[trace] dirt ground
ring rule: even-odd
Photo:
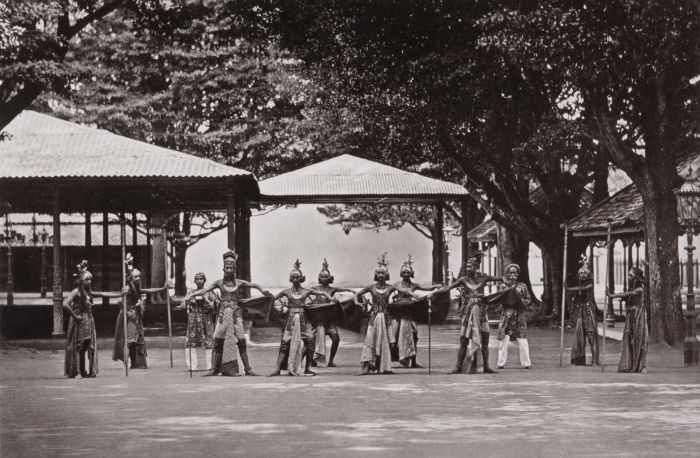
[[[96,379],[66,379],[62,376],[63,352],[57,343],[43,343],[46,349],[36,350],[11,342],[0,353],[0,456],[226,456],[496,456],[531,457],[550,456],[700,456],[700,371],[682,366],[682,349],[652,349],[648,374],[618,374],[619,343],[609,341],[606,372],[590,367],[569,366],[566,347],[563,368],[559,367],[559,331],[532,329],[529,336],[533,366],[531,370],[520,369],[516,345],[511,348],[508,368],[494,375],[448,375],[457,351],[455,327],[446,325],[432,328],[431,375],[424,369],[396,369],[394,375],[357,376],[361,336],[345,331],[337,361],[340,367],[319,369],[317,377],[201,377],[203,371],[190,378],[185,368],[179,339],[175,353],[175,368],[170,368],[167,341],[159,337],[150,339],[149,370],[131,371],[127,379],[121,365],[110,360],[110,340],[100,339],[100,373]],[[254,335],[255,344],[249,344],[249,354],[255,370],[265,375],[271,371],[277,355],[277,335]],[[418,362],[427,364],[427,329],[422,328]],[[491,361],[495,363],[497,342],[492,336]]]

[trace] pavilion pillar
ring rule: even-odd
[[[633,267],[633,246],[634,242],[631,240],[628,244],[627,249],[627,257],[628,261],[627,266],[625,273],[625,277],[626,276],[628,271]]]
[[[250,281],[251,277],[250,266],[250,219],[251,211],[247,205],[238,201],[236,208],[235,233],[235,250],[238,254],[237,276],[245,280]]]
[[[102,276],[101,287],[102,291],[109,291],[109,266],[110,262],[109,243],[109,215],[107,212],[103,212],[102,217],[102,236],[101,259],[101,272]],[[109,305],[109,298],[102,297],[102,305]]]
[[[151,276],[151,267],[152,257],[150,227],[151,229],[151,218],[148,213],[146,216],[146,258],[144,261],[144,266],[145,272],[143,277],[148,281],[147,287],[153,287],[150,282]],[[150,294],[145,297],[149,298]],[[147,299],[149,302],[151,301]]]
[[[137,213],[132,213],[132,223],[131,227],[132,233],[132,250],[133,256],[137,258],[141,256],[138,250],[138,244],[137,221]],[[142,259],[137,259],[137,264],[139,264],[142,269],[143,264]]]
[[[442,283],[444,274],[444,253],[445,247],[443,235],[444,219],[442,204],[437,204],[435,207],[436,220],[435,225],[435,235],[433,251],[435,253],[433,269],[433,283]]]
[[[607,247],[607,270],[606,274],[608,275],[608,288],[611,295],[615,293],[614,254],[614,247],[615,243],[613,239]],[[608,321],[607,325],[614,328],[614,312],[613,299],[608,297],[608,301],[607,305],[608,309],[607,316]]]
[[[159,228],[152,240],[151,265],[151,270],[150,283],[152,287],[163,286],[167,280],[166,275],[167,273],[166,258],[167,243],[165,226],[167,219],[167,214],[159,212],[152,215],[151,228]],[[164,303],[166,298],[164,292],[155,295],[154,300],[157,302]]]
[[[91,257],[90,258],[92,244],[91,219],[91,214],[92,214],[89,210],[85,212],[85,228],[84,255],[84,259],[90,261]]]
[[[53,227],[53,328],[52,337],[60,337],[64,336],[63,323],[63,299],[61,263],[61,234],[60,211],[60,191],[58,186],[54,186],[52,201]]]
[[[236,203],[235,194],[229,193],[227,196],[227,204],[226,208],[227,220],[227,248],[235,251],[236,245]]]

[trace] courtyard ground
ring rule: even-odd
[[[609,340],[606,372],[590,367],[571,367],[568,362],[570,336],[567,332],[564,367],[559,367],[559,330],[532,329],[529,336],[533,366],[530,371],[519,368],[516,345],[511,348],[509,366],[495,375],[449,375],[457,350],[454,324],[432,327],[431,376],[424,370],[396,369],[395,375],[357,376],[361,336],[341,329],[343,340],[337,360],[338,368],[320,369],[317,377],[200,377],[204,372],[196,373],[194,379],[185,371],[180,339],[176,340],[175,368],[170,369],[167,338],[153,337],[149,340],[148,370],[132,371],[125,377],[122,365],[110,360],[111,340],[100,338],[99,375],[96,379],[66,379],[62,376],[63,360],[62,341],[8,342],[1,351],[0,398],[0,455],[4,457],[25,456],[227,456],[507,456],[516,457],[555,456],[700,456],[700,371],[682,367],[682,349],[652,349],[647,374],[618,374],[619,343]],[[263,375],[272,371],[277,354],[278,330],[268,329],[255,332],[249,350],[254,369]],[[427,328],[421,327],[419,362],[427,364]],[[491,360],[494,367],[497,341],[491,336]]]

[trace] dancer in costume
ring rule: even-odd
[[[188,317],[188,334],[185,340],[185,360],[187,368],[193,370],[198,370],[198,360],[196,350],[197,347],[202,347],[205,351],[207,370],[211,370],[212,366],[211,360],[214,337],[216,310],[219,300],[214,292],[209,292],[203,295],[195,296],[175,308],[177,310],[186,310]],[[199,289],[204,288],[206,281],[206,277],[204,273],[200,272],[194,275],[194,281],[196,288],[188,290],[188,295]]]
[[[610,299],[617,298],[624,299],[626,306],[626,316],[622,344],[622,349],[618,372],[630,372],[645,373],[649,339],[649,332],[647,324],[647,314],[645,300],[645,281],[642,270],[633,266],[628,272],[628,287],[627,292],[609,295]]]
[[[469,257],[460,270],[458,279],[454,282],[441,290],[441,292],[448,291],[456,287],[461,287],[460,307],[461,311],[460,346],[455,367],[450,373],[457,374],[467,371],[471,374],[477,373],[477,355],[480,348],[481,350],[484,373],[496,373],[489,366],[489,350],[488,345],[490,334],[488,319],[488,306],[484,302],[484,288],[488,282],[503,282],[502,278],[489,276],[479,270],[483,254],[477,251],[473,256]]]
[[[325,335],[329,336],[331,340],[331,345],[330,354],[326,366],[329,367],[337,367],[334,363],[334,358],[337,352],[340,342],[340,338],[337,325],[329,323],[322,323],[315,327],[314,338],[314,358],[312,362],[312,366],[326,364],[326,350]],[[312,290],[324,292],[334,297],[336,293],[343,292],[348,292],[354,294],[353,290],[345,288],[338,288],[329,286],[335,281],[329,270],[329,266],[325,257],[318,278],[319,285],[311,287]],[[317,303],[324,303],[326,299],[322,296],[316,296],[314,300]]]
[[[380,373],[389,374],[393,373],[391,362],[391,346],[396,346],[395,333],[388,309],[389,299],[394,292],[400,292],[411,298],[417,297],[411,290],[387,284],[390,277],[388,269],[388,263],[385,252],[378,262],[378,266],[375,270],[374,279],[376,283],[363,288],[354,295],[355,303],[361,307],[360,298],[368,292],[372,298],[372,303],[367,305],[366,310],[369,314],[368,326],[364,340],[361,358],[361,371],[356,375],[366,375],[373,371]]]
[[[499,296],[503,299],[501,303],[501,313],[498,331],[499,348],[498,359],[498,369],[504,369],[507,362],[509,343],[513,335],[517,340],[521,365],[526,369],[530,369],[531,363],[529,352],[529,345],[526,335],[527,326],[524,312],[526,307],[530,304],[531,300],[527,287],[524,283],[518,281],[521,268],[516,264],[508,264],[506,271],[506,277],[503,284],[504,290],[492,296]],[[488,304],[490,299],[486,298]]]
[[[167,286],[156,288],[141,288],[141,272],[133,266],[133,257],[128,253],[125,261],[127,272],[127,291],[125,296],[127,320],[126,338],[131,369],[147,369],[147,352],[144,333],[143,318],[145,311],[145,302],[141,294],[148,293],[156,293],[167,290]],[[123,307],[118,314],[112,357],[114,361],[120,360],[125,362],[124,351],[124,337]]]
[[[423,368],[416,361],[418,336],[418,332],[416,322],[408,317],[392,317],[392,325],[396,333],[396,338],[398,350],[398,359],[400,364],[405,367],[414,368]],[[413,264],[410,253],[408,259],[401,267],[400,274],[402,281],[395,284],[394,286],[408,290],[412,293],[418,290],[425,291],[434,291],[440,288],[442,285],[437,284],[429,286],[425,286],[411,282],[414,275]],[[394,297],[395,301],[411,300],[413,297],[404,293],[398,292]]]
[[[571,295],[571,301],[572,305],[570,313],[571,324],[574,329],[574,339],[572,344],[571,357],[571,364],[576,365],[586,365],[586,353],[585,349],[587,340],[591,348],[592,354],[592,365],[599,365],[599,354],[597,324],[595,315],[597,308],[594,296],[594,284],[591,272],[588,267],[585,255],[581,261],[581,266],[578,271],[578,286],[566,286],[567,293]]]
[[[184,299],[184,303],[188,303],[193,297],[202,296],[216,289],[220,291],[220,305],[218,317],[213,336],[212,368],[205,376],[215,376],[220,374],[224,376],[239,376],[238,354],[240,354],[246,375],[253,376],[257,375],[251,368],[247,353],[247,343],[245,337],[241,308],[239,303],[241,299],[242,287],[253,288],[265,295],[271,297],[271,293],[256,284],[236,278],[236,264],[238,255],[230,250],[223,254],[223,266],[224,276],[205,287],[188,293]]]
[[[305,313],[306,299],[310,297],[314,298],[322,297],[330,301],[335,301],[329,293],[304,288],[300,285],[306,280],[300,269],[301,262],[297,259],[291,272],[289,280],[292,284],[292,288],[287,288],[276,295],[273,300],[277,301],[282,298],[287,298],[287,304],[280,307],[283,314],[287,314],[287,319],[285,324],[280,346],[276,368],[269,376],[279,376],[286,363],[289,376],[301,376],[300,371],[303,357],[306,357],[305,367],[303,375],[316,375],[310,368],[314,356],[313,333],[312,326]]]
[[[98,372],[97,345],[95,324],[92,311],[94,297],[100,297],[115,298],[120,297],[127,291],[110,293],[91,291],[92,274],[87,269],[88,263],[84,259],[77,267],[77,272],[74,276],[77,286],[69,294],[63,302],[63,309],[71,316],[68,324],[64,368],[65,376],[73,379],[79,374],[84,378],[96,377]],[[90,366],[86,369],[86,357]]]

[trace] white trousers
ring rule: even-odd
[[[189,370],[191,364],[191,370],[196,371],[198,368],[198,364],[197,349],[192,347],[191,352],[191,362],[190,359],[190,349],[185,347],[185,360],[186,366]],[[212,349],[205,349],[205,354],[207,370],[210,370],[212,366]]]
[[[526,338],[517,338],[519,350],[520,363],[524,367],[531,367],[531,362],[529,354],[529,344]],[[507,335],[499,342],[498,363],[498,367],[504,367],[506,364],[508,356],[508,350],[511,336]]]

